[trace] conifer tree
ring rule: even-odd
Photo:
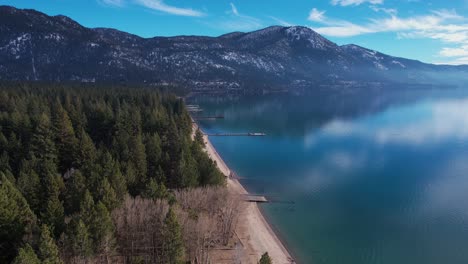
[[[0,172],[4,172],[9,171],[11,172],[12,170],[9,163],[9,157],[7,152],[6,151],[2,151],[4,152],[0,154]]]
[[[149,178],[156,178],[158,172],[158,168],[160,164],[161,156],[162,156],[161,141],[157,133],[152,135],[147,134],[144,141],[146,153],[148,170],[147,168]]]
[[[55,144],[53,139],[53,135],[51,127],[51,123],[49,118],[46,114],[42,114],[39,119],[35,131],[31,140],[31,149],[36,157],[42,162],[49,161],[56,164],[57,158],[57,153]]]
[[[47,225],[43,224],[41,228],[41,233],[39,241],[39,256],[42,261],[43,264],[61,264],[63,263],[60,258],[58,248],[52,236],[49,228]]]
[[[143,186],[146,181],[147,173],[147,163],[146,158],[145,147],[143,144],[141,134],[136,135],[131,137],[129,144],[129,151],[131,159],[135,169],[136,175],[136,179],[135,183],[134,190],[142,190]]]
[[[272,264],[272,261],[268,253],[269,252],[265,252],[261,257],[261,258],[258,263],[261,264]]]
[[[77,168],[90,167],[91,167],[94,162],[96,158],[97,152],[96,148],[92,140],[88,134],[84,129],[81,129],[78,134],[78,135],[77,158],[76,163]]]
[[[117,207],[119,203],[117,196],[114,190],[107,179],[105,178],[104,178],[101,183],[100,192],[100,199],[105,206],[111,211]]]
[[[79,211],[80,207],[80,203],[84,195],[86,188],[86,179],[80,171],[74,171],[67,180],[65,184],[66,186],[66,190],[64,202],[65,202],[64,206],[67,214],[71,214]]]
[[[46,204],[44,212],[41,214],[41,218],[44,223],[50,226],[50,227],[55,235],[56,236],[60,235],[63,230],[64,224],[64,209],[62,203],[59,198],[58,195],[54,195],[50,196]]]
[[[165,183],[158,184],[156,180],[152,177],[149,182],[146,186],[146,190],[141,194],[144,198],[153,199],[163,199],[167,197],[168,196],[168,192],[164,184]]]
[[[127,187],[125,179],[121,172],[120,167],[117,163],[112,169],[111,173],[108,177],[111,185],[115,191],[116,194],[119,201],[123,201],[124,198],[127,193]]]
[[[191,155],[189,151],[184,150],[182,154],[182,158],[180,161],[178,170],[177,181],[177,186],[184,187],[194,187],[198,185],[198,177],[199,179],[197,164],[193,157]]]
[[[94,212],[94,208],[95,206],[93,198],[89,190],[85,190],[85,192],[80,204],[80,214],[81,218],[88,228],[90,227],[90,226],[93,222]]]
[[[12,263],[13,264],[41,264],[41,262],[36,254],[32,248],[29,244],[27,244],[19,250],[19,253]]]
[[[164,247],[166,251],[168,263],[172,263],[176,264],[184,262],[184,249],[181,230],[175,214],[172,207],[171,207],[168,212],[165,218],[164,223]]]
[[[41,187],[39,175],[35,171],[31,169],[32,170],[26,171],[21,170],[18,178],[17,183],[18,188],[26,199],[32,210],[37,213],[39,210],[41,201],[40,198],[40,191]]]
[[[25,199],[22,195],[16,188],[5,176],[0,173],[0,263],[8,262],[12,260],[18,247],[26,236],[30,235],[37,219],[34,214],[30,209]]]
[[[92,220],[92,223],[89,227],[91,235],[94,241],[94,247],[96,251],[103,254],[107,254],[111,253],[114,249],[115,243],[114,230],[114,226],[109,212],[104,203],[98,202],[95,207],[94,212],[94,216]]]
[[[92,243],[89,232],[88,228],[85,224],[81,219],[74,219],[70,224],[68,235],[68,241],[69,247],[73,256],[84,257],[90,257],[93,252],[92,247]]]
[[[203,135],[200,129],[198,128],[195,133],[194,141],[198,143],[201,146],[205,146],[205,144],[204,140]]]
[[[55,105],[53,122],[53,126],[55,134],[55,141],[56,143],[59,161],[59,171],[63,173],[71,168],[74,164],[77,157],[76,150],[78,141],[75,136],[75,132],[70,119],[67,113],[63,108],[59,101]]]

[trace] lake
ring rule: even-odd
[[[242,179],[242,183],[250,192],[267,196],[275,202],[261,205],[265,215],[300,263],[355,264],[417,264],[468,263],[468,135],[468,92],[451,89],[382,89],[371,88],[357,90],[343,89],[323,90],[303,95],[279,94],[255,96],[197,96],[190,99],[190,103],[199,104],[204,110],[203,115],[224,115],[224,119],[198,121],[206,133],[239,132],[265,132],[266,137],[210,137],[211,141],[225,161]]]

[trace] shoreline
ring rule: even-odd
[[[236,234],[243,246],[243,262],[252,263],[257,263],[262,255],[267,251],[275,264],[287,264],[296,263],[289,252],[285,245],[275,231],[262,212],[261,208],[256,203],[250,202],[246,202],[246,206],[240,216],[236,229]],[[231,171],[209,140],[208,136],[204,135],[205,149],[211,159],[216,162],[219,169],[226,177],[228,189],[233,192],[242,195],[248,194],[247,189],[236,179],[229,178]],[[198,125],[193,122],[194,130],[198,129]]]

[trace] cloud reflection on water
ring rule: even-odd
[[[358,137],[368,139],[380,144],[402,144],[417,145],[429,143],[435,143],[446,140],[463,140],[468,139],[468,99],[460,99],[435,102],[426,102],[404,107],[396,108],[392,108],[379,114],[365,117],[357,120],[347,121],[338,119],[332,121],[327,124],[317,133],[306,138],[306,144],[313,144],[315,136],[334,137],[346,138],[347,137]]]

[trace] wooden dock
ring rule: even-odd
[[[205,133],[205,135],[210,136],[266,136],[266,134],[264,133],[254,132],[256,133],[210,133]]]
[[[267,203],[268,201],[265,196],[255,195],[250,194],[246,194],[244,197],[244,201],[250,202],[261,203]]]
[[[222,115],[218,115],[214,116],[193,116],[193,119],[199,120],[204,119],[212,120],[219,119],[224,119],[224,116]]]

